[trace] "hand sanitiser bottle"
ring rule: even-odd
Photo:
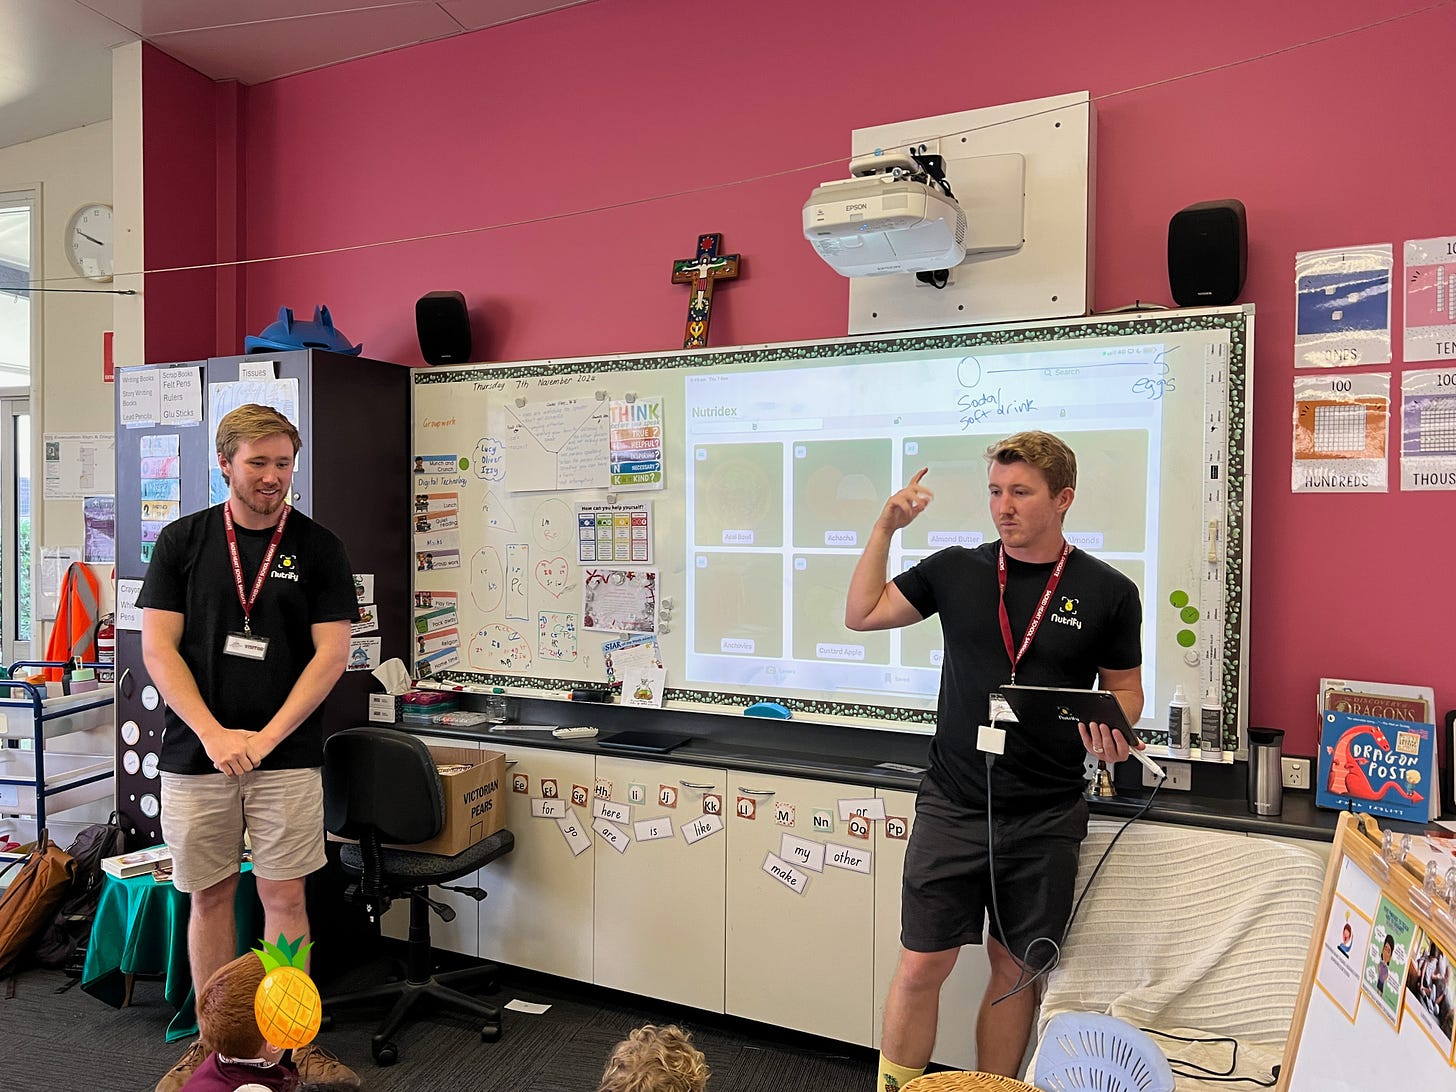
[[[1218,757],[1222,751],[1222,713],[1221,704],[1216,690],[1211,687],[1206,690],[1200,712],[1200,725],[1199,744],[1201,753],[1205,758],[1211,756]]]
[[[1177,685],[1169,707],[1168,727],[1170,754],[1175,757],[1185,758],[1190,757],[1192,718],[1192,711],[1181,685]]]

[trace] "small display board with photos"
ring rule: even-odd
[[[1454,896],[1438,863],[1435,891],[1424,884],[1426,854],[1400,854],[1401,834],[1394,834],[1387,848],[1382,831],[1370,815],[1341,814],[1311,941],[1278,1083],[1279,1092],[1321,1092],[1334,1088],[1435,1088],[1456,1086],[1456,1061],[1453,1057],[1453,1021],[1456,1017],[1456,933]]]

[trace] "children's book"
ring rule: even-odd
[[[103,871],[120,879],[151,872],[159,865],[172,863],[170,849],[165,844],[105,858],[100,862]]]
[[[1434,722],[1434,691],[1432,687],[1414,685],[1327,678],[1321,678],[1319,685],[1319,710],[1321,714],[1327,711],[1347,712],[1369,717],[1383,717],[1388,719],[1421,723]]]
[[[1367,812],[1376,816],[1423,823],[1439,814],[1439,790],[1435,779],[1436,761],[1435,725],[1418,723],[1327,710],[1322,714],[1315,805],[1326,808]]]

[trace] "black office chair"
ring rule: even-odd
[[[345,872],[360,879],[349,887],[348,896],[362,902],[374,922],[397,896],[410,898],[410,920],[405,979],[326,998],[324,1008],[370,999],[398,998],[372,1038],[371,1052],[378,1065],[392,1065],[399,1057],[393,1037],[417,1002],[428,997],[442,1007],[481,1018],[481,1040],[493,1043],[501,1034],[501,1009],[452,987],[483,984],[493,990],[500,969],[494,964],[434,975],[429,920],[431,910],[449,922],[456,914],[452,908],[428,897],[428,887],[465,876],[514,848],[512,832],[503,829],[451,857],[382,847],[381,843],[415,844],[439,835],[444,823],[444,793],[434,758],[420,738],[396,729],[366,726],[341,730],[325,739],[323,775],[326,829],[339,836],[358,839],[359,845],[342,845],[339,860]],[[449,887],[479,900],[487,895],[479,887]]]

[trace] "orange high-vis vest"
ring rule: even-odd
[[[99,582],[87,566],[75,561],[69,566],[61,586],[56,620],[47,646],[46,659],[52,661],[65,661],[79,657],[86,662],[94,662],[96,658],[95,627],[99,612]],[[46,679],[58,682],[61,678],[61,669],[46,669]]]

